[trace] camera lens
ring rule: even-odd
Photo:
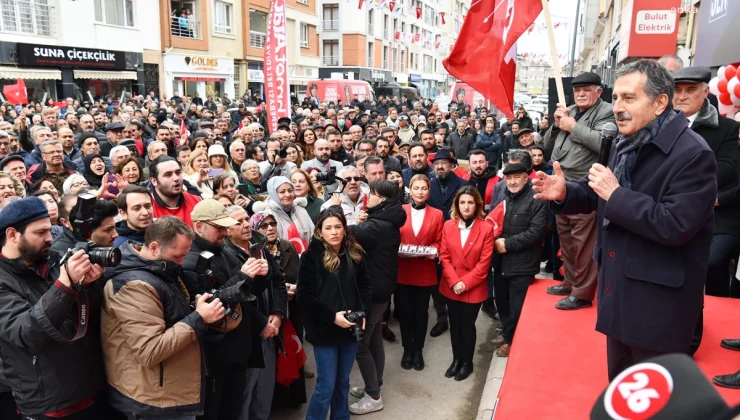
[[[91,263],[100,265],[102,267],[114,267],[118,265],[121,261],[121,253],[120,249],[116,248],[104,247],[97,247],[92,249],[88,251],[89,258]]]

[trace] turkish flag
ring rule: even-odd
[[[516,41],[531,25],[542,10],[541,0],[481,0],[468,11],[460,33],[449,57],[443,60],[443,64],[449,73],[466,83],[492,101],[496,107],[509,117],[513,119],[513,93],[516,74]],[[481,56],[490,57],[490,59],[480,60]]]
[[[358,9],[362,9],[364,1],[365,0],[359,0],[358,7]]]
[[[447,23],[445,21],[445,12],[439,12],[441,19],[441,23],[443,24]]]
[[[395,33],[395,38],[396,40],[400,40],[400,33],[401,32],[397,31]]]
[[[17,84],[13,85],[7,85],[3,86],[3,94],[8,102],[14,105],[20,105],[28,103],[28,97],[25,84],[23,79],[17,79]]]
[[[389,4],[389,9],[392,13],[395,7],[396,2],[394,1],[390,1]]]
[[[422,12],[422,8],[420,7],[416,7],[416,18],[419,19],[421,18]]]
[[[288,386],[300,377],[299,369],[305,365],[307,358],[304,348],[290,320],[286,319],[283,324],[282,332],[283,352],[278,352],[277,365],[276,381],[284,386]]]
[[[307,242],[302,238],[296,226],[294,221],[288,228],[287,233],[288,241],[293,244],[299,256],[305,251],[307,250],[308,246]]]
[[[414,33],[414,39],[413,39],[415,43],[419,43],[421,39],[421,37],[420,33],[416,33],[415,35]]]

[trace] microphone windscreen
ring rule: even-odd
[[[670,354],[653,358],[627,368],[614,379],[600,396],[592,409],[590,418],[594,420],[609,419],[618,419],[641,420],[645,419],[664,420],[691,420],[696,419],[709,420],[722,418],[729,410],[728,405],[690,357],[684,354]]]

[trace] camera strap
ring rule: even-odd
[[[77,315],[78,319],[77,326],[77,330],[75,336],[70,341],[77,341],[85,336],[89,325],[90,307],[90,301],[88,292],[85,288],[78,292],[77,301],[78,308]]]

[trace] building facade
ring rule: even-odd
[[[110,97],[115,100],[134,94],[141,94],[156,87],[156,80],[148,84],[144,65],[161,61],[159,9],[148,7],[143,0],[79,0],[74,2],[62,0],[5,0],[0,3],[0,85],[15,84],[19,78],[24,79],[29,99],[36,101],[71,97],[83,101]]]

